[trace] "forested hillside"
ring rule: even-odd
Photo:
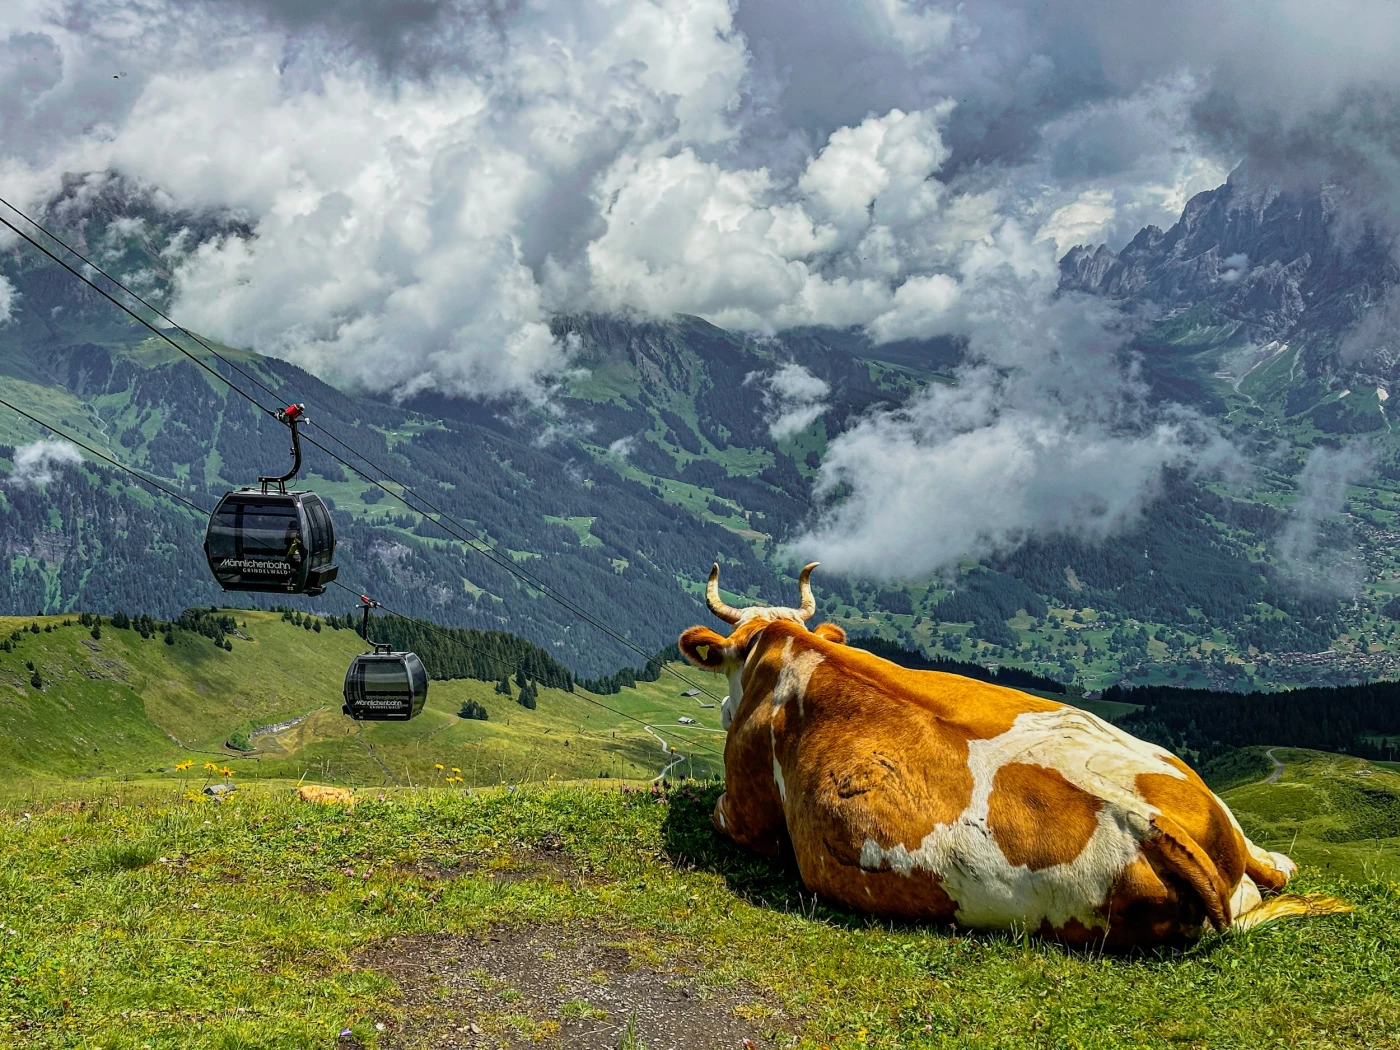
[[[1105,691],[1103,699],[1142,706],[1121,720],[1124,729],[1205,762],[1232,750],[1255,745],[1280,745],[1351,754],[1366,758],[1395,761],[1400,757],[1400,682],[1379,682],[1371,684],[1330,688],[1299,688],[1267,693],[1253,692],[1242,694],[1160,687],[1116,688]]]

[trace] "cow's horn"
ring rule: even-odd
[[[715,562],[709,576],[706,588],[706,599],[709,610],[720,619],[730,624],[737,623],[740,618],[740,611],[727,604],[721,597],[718,582],[720,570],[719,562]]]
[[[821,563],[813,562],[805,566],[802,570],[799,577],[799,591],[801,602],[798,611],[804,621],[812,616],[816,611],[816,601],[811,587],[810,580],[811,573]]]

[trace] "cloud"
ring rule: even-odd
[[[14,469],[4,484],[19,488],[51,484],[55,479],[58,467],[82,464],[82,457],[77,448],[69,442],[54,439],[37,441],[17,448],[13,456]]]
[[[1346,510],[1347,488],[1365,477],[1375,465],[1378,452],[1366,442],[1354,442],[1340,449],[1318,446],[1310,452],[1297,482],[1297,496],[1289,509],[1287,521],[1275,541],[1275,555],[1301,589],[1331,597],[1355,597],[1365,580],[1365,564],[1354,547],[1329,535],[1328,522]]]
[[[616,439],[608,445],[607,451],[612,454],[625,459],[631,455],[638,439],[634,434]]]
[[[789,546],[793,556],[818,558],[839,572],[882,580],[906,580],[953,568],[959,561],[1008,551],[1032,536],[1062,534],[1093,540],[1132,525],[1158,493],[1164,470],[1175,467],[1204,471],[1224,467],[1234,458],[1230,446],[1205,422],[1180,407],[1152,405],[1122,348],[1129,334],[1121,317],[1100,300],[1054,293],[1054,251],[1046,241],[1035,242],[1009,223],[992,244],[970,251],[959,268],[963,292],[958,311],[969,336],[967,359],[956,371],[954,386],[932,385],[904,407],[871,413],[830,442],[815,491],[822,508],[814,524]]]
[[[1235,253],[1223,259],[1222,264],[1223,270],[1218,279],[1225,283],[1234,283],[1249,272],[1249,261],[1246,253]]]
[[[253,234],[207,241],[175,261],[174,315],[192,327],[296,362],[333,381],[407,394],[430,388],[475,395],[546,398],[551,381],[567,367],[567,348],[552,341],[547,321],[574,288],[582,248],[598,230],[593,181],[617,162],[724,143],[748,61],[725,0],[561,8],[557,16],[529,8],[417,5],[332,7],[301,3],[292,14],[263,3],[34,3],[17,12],[10,49],[59,73],[27,87],[31,104],[0,111],[6,122],[0,174],[30,202],[51,195],[64,171],[111,171],[159,188],[176,208],[229,208],[246,217]],[[369,48],[415,9],[408,55]],[[454,57],[426,46],[429,29],[461,45]]]
[[[773,373],[764,377],[761,373],[751,373],[744,382],[757,382],[764,387],[770,436],[777,441],[789,439],[804,431],[816,421],[826,408],[825,400],[830,391],[829,384],[796,362],[787,362]]]
[[[1338,345],[1338,352],[1342,361],[1350,365],[1373,368],[1388,373],[1400,359],[1400,289],[1392,288],[1363,314],[1358,322],[1344,334]]]
[[[18,294],[15,288],[4,276],[0,274],[0,325],[8,322],[11,318]]]
[[[1094,189],[1084,191],[1072,202],[1056,209],[1035,236],[1035,241],[1050,240],[1055,244],[1057,253],[1062,254],[1074,246],[1100,242],[1106,228],[1117,212],[1112,203],[1114,195],[1112,189]]]
[[[653,314],[695,313],[725,327],[767,332],[798,325],[868,326],[877,338],[901,338],[903,333],[934,334],[957,289],[943,274],[921,275],[913,271],[946,255],[945,224],[939,220],[945,191],[933,176],[948,154],[938,131],[953,107],[944,101],[923,112],[895,110],[834,131],[792,185],[778,183],[766,168],[728,168],[691,150],[618,162],[600,182],[596,196],[606,226],[586,250],[593,305],[611,310],[640,309]]]
[[[1399,10],[1384,0],[1148,3],[1144,0],[997,0],[970,6],[922,0],[656,0],[647,4],[433,0],[381,5],[364,0],[14,0],[0,34],[0,185],[23,204],[51,200],[67,172],[80,174],[79,203],[113,176],[144,186],[163,207],[235,215],[252,233],[181,242],[169,258],[176,318],[221,339],[293,360],[330,380],[404,396],[424,389],[545,402],[570,368],[571,349],[551,339],[549,321],[562,312],[694,313],[723,326],[764,334],[809,324],[860,328],[878,342],[954,335],[969,345],[956,387],[931,390],[898,413],[873,413],[833,444],[824,475],[828,504],[807,537],[878,573],[876,522],[889,521],[905,564],[929,566],[1011,545],[1041,529],[1101,534],[1139,515],[1167,465],[1212,463],[1229,450],[1185,412],[1149,405],[1123,351],[1125,333],[1103,304],[1055,295],[1055,255],[1079,240],[1121,246],[1145,224],[1169,225],[1192,195],[1218,184],[1241,159],[1269,177],[1340,180],[1342,203],[1382,218],[1400,217]],[[1351,342],[1377,344],[1387,323],[1383,312]],[[1069,497],[1051,501],[1041,479],[1053,479]]]
[[[647,5],[519,5],[431,0],[405,5],[254,0],[22,0],[11,13],[0,115],[0,179],[26,202],[50,198],[64,172],[112,172],[146,186],[171,209],[217,209],[244,219],[253,234],[221,237],[172,255],[177,318],[224,340],[292,360],[333,381],[406,395],[426,389],[544,401],[570,355],[548,335],[553,314],[582,310],[696,313],[721,325],[764,333],[812,323],[863,327],[880,342],[952,332],[960,288],[949,267],[961,250],[1011,214],[1037,226],[1051,213],[1088,235],[1073,206],[1103,192],[1059,176],[1048,153],[1019,149],[1017,174],[968,165],[996,153],[973,133],[1028,105],[1037,113],[1035,134],[1089,96],[1054,90],[1055,65],[1039,52],[1060,36],[1037,14],[1007,4],[973,16],[920,0],[806,6],[799,12],[725,0],[661,0]],[[1058,142],[1108,121],[1100,140],[1161,152],[1162,125],[1126,136],[1148,101],[1060,129]],[[1113,202],[1115,216],[1137,216],[1131,200]]]

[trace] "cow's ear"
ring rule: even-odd
[[[846,644],[847,636],[845,630],[836,624],[827,622],[818,625],[812,633],[830,642],[837,644]]]
[[[695,626],[688,629],[680,636],[679,647],[686,658],[698,667],[709,670],[718,670],[722,667],[724,651],[728,640],[708,627]]]

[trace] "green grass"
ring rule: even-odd
[[[88,793],[73,787],[11,800],[0,823],[0,1046],[331,1047],[343,1027],[373,1047],[434,1018],[432,1003],[405,1002],[390,974],[362,965],[366,949],[452,935],[479,937],[494,926],[544,928],[619,942],[660,969],[685,968],[701,989],[750,988],[772,1011],[754,1022],[755,1035],[808,1047],[1352,1047],[1393,1045],[1400,1035],[1400,885],[1375,879],[1360,884],[1334,872],[1304,874],[1304,889],[1339,893],[1358,904],[1357,913],[1210,938],[1186,952],[1104,958],[1004,936],[874,922],[813,903],[789,870],[744,856],[715,835],[708,821],[717,787],[686,786],[668,796],[571,786],[467,792],[425,788],[367,795],[353,811],[299,804],[287,786],[260,785],[219,806],[172,784]],[[568,875],[538,867],[534,845],[548,835],[562,843]],[[481,1006],[474,1020],[489,1032],[519,1008],[514,995]],[[566,1022],[584,1007],[566,1002],[558,1019]],[[648,1040],[644,1012],[633,1037]]]
[[[408,723],[355,723],[339,713],[345,668],[364,645],[352,631],[307,631],[271,613],[233,610],[247,638],[234,638],[228,653],[201,636],[176,631],[174,646],[106,625],[97,641],[81,626],[62,627],[63,617],[0,618],[0,639],[34,622],[53,629],[35,635],[23,629],[12,653],[0,653],[0,785],[19,777],[144,777],[188,757],[232,763],[239,777],[290,778],[308,776],[336,784],[383,786],[435,783],[457,766],[468,784],[608,777],[650,779],[672,760],[646,726],[688,758],[683,771],[706,777],[719,772],[719,710],[680,695],[688,685],[671,674],[611,696],[542,688],[534,712],[495,692],[493,683],[471,680],[433,681],[424,713]],[[256,738],[257,754],[247,758],[223,746],[235,732],[305,716],[300,724],[275,735]],[[468,699],[486,706],[489,720],[460,719],[457,714]],[[722,698],[723,684],[691,670],[683,673]],[[32,688],[26,662],[35,663],[45,684]],[[696,719],[696,727],[677,724],[681,715]]]

